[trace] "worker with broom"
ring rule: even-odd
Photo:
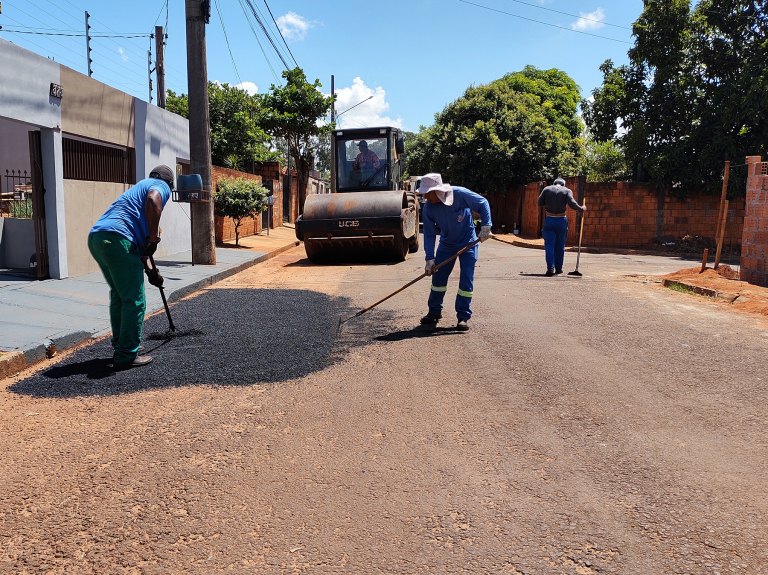
[[[455,258],[441,267],[441,262],[449,259],[467,246],[472,245],[458,256],[460,267],[459,287],[455,302],[455,309],[457,316],[457,331],[469,331],[468,322],[472,316],[471,305],[473,294],[474,271],[478,256],[478,241],[482,242],[491,237],[491,212],[489,203],[484,197],[466,188],[443,183],[441,173],[430,173],[420,177],[420,182],[417,191],[426,198],[422,214],[425,256],[426,256],[425,274],[433,276],[428,302],[428,312],[421,320],[422,327],[434,329],[442,316],[443,302],[449,278],[455,263]],[[473,212],[480,214],[481,226],[479,237],[476,235]],[[440,235],[440,240],[435,252],[437,229]]]
[[[110,289],[110,319],[112,331],[113,368],[117,370],[143,366],[151,363],[152,357],[148,355],[139,355],[146,307],[143,273],[146,268],[150,284],[161,288],[164,280],[156,268],[148,269],[145,260],[154,255],[160,241],[159,224],[162,211],[169,198],[174,187],[174,173],[168,166],[160,165],[151,171],[148,178],[143,179],[119,196],[91,229],[88,238],[88,248],[99,266]]]
[[[556,178],[552,185],[544,188],[538,198],[538,205],[545,208],[545,218],[542,230],[542,234],[545,244],[545,257],[547,268],[545,275],[549,277],[563,273],[564,252],[568,229],[568,222],[566,214],[566,205],[582,213],[587,210],[585,205],[579,205],[574,198],[572,191],[565,186],[565,181],[561,178]]]

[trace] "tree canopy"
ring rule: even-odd
[[[768,149],[768,49],[768,7],[763,0],[702,0],[692,9],[689,0],[645,0],[643,13],[633,26],[635,44],[629,51],[629,64],[617,68],[608,60],[600,67],[604,77],[602,86],[594,91],[592,101],[583,103],[584,117],[590,131],[597,140],[612,140],[621,147],[637,178],[650,180],[661,186],[674,184],[683,192],[694,189],[717,189],[724,160],[742,161],[745,155],[765,154]]]
[[[445,181],[463,185],[482,193],[504,193],[511,184],[576,174],[584,159],[584,143],[581,136],[583,126],[577,114],[580,93],[577,85],[567,74],[557,69],[541,70],[527,65],[522,71],[511,73],[488,84],[468,88],[462,97],[456,100],[435,116],[435,124],[422,130],[408,145],[408,173],[415,174],[436,171],[441,172]]]
[[[261,97],[262,103],[259,123],[270,136],[282,138],[288,142],[290,153],[295,162],[299,184],[299,203],[302,207],[305,199],[309,172],[313,168],[319,142],[327,137],[334,125],[319,122],[329,114],[334,101],[332,96],[324,96],[320,91],[321,84],[317,79],[312,83],[308,82],[302,69],[297,67],[283,72],[282,76],[286,81],[285,85],[279,86],[272,85],[269,92]]]
[[[213,164],[238,169],[246,169],[251,167],[252,162],[276,160],[280,155],[270,150],[268,134],[258,125],[259,110],[261,104],[258,97],[252,96],[240,89],[229,85],[210,82],[208,88],[211,131],[211,155]],[[188,117],[188,96],[184,94],[177,95],[171,90],[167,91],[166,105],[167,109],[184,117]]]

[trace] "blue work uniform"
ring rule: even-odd
[[[568,231],[568,221],[566,215],[566,205],[578,211],[583,212],[583,207],[576,202],[570,189],[564,186],[555,184],[544,188],[538,198],[538,206],[545,208],[545,218],[542,233],[545,243],[545,261],[549,272],[561,273],[563,268],[565,247]]]
[[[472,212],[480,213],[482,226],[492,226],[490,204],[484,197],[464,187],[452,186],[453,194],[453,205],[425,203],[422,214],[425,256],[426,260],[434,259],[437,265],[454,255],[463,247],[477,240]],[[476,245],[459,256],[460,270],[459,286],[456,298],[455,307],[458,321],[468,321],[472,315],[471,302],[473,294],[474,272],[478,256],[478,246]],[[428,303],[429,313],[440,318],[449,277],[455,264],[455,260],[438,269],[432,276],[432,283]],[[435,247],[437,230],[439,230],[440,240],[435,254]]]
[[[141,254],[142,248],[149,235],[145,206],[150,189],[160,193],[163,208],[172,194],[170,188],[162,179],[148,178],[140,181],[118,197],[92,227],[88,237],[88,247],[102,272],[110,289],[110,320],[112,331],[113,360],[116,365],[130,364],[137,355],[141,342],[146,304]]]

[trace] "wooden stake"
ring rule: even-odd
[[[719,240],[723,234],[722,232],[725,226],[725,222],[727,218],[727,212],[726,201],[730,167],[730,161],[726,160],[724,166],[724,172],[720,203],[718,215],[717,226],[715,234],[715,241],[718,242],[714,267],[716,270],[719,263],[719,258],[722,247]]]
[[[705,247],[703,254],[701,266],[700,273],[703,273],[705,271],[707,262],[708,261],[709,249]]]
[[[725,231],[726,227],[727,211],[728,211],[729,201],[725,199],[724,214],[723,222],[720,228],[720,232],[717,244],[717,249],[713,266],[716,271],[719,267]]]

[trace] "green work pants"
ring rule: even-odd
[[[117,364],[131,363],[137,355],[141,343],[146,304],[142,261],[137,247],[131,241],[116,233],[103,231],[91,233],[88,238],[88,248],[98,264],[110,289],[110,318],[112,333],[113,361]]]

